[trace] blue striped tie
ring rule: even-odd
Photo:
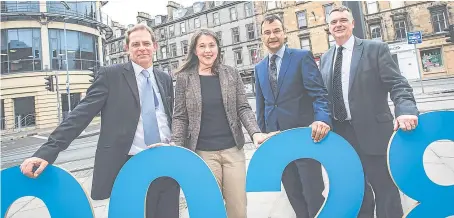
[[[160,142],[160,137],[157,120],[156,113],[156,108],[159,104],[159,102],[153,88],[152,83],[150,78],[150,74],[146,69],[141,72],[144,77],[146,78],[142,80],[141,92],[142,96],[141,100],[142,104],[141,112],[144,132],[144,140],[146,145],[149,145]]]

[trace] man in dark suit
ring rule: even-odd
[[[388,92],[395,106],[396,121],[394,125],[394,130],[400,128],[407,131],[416,128],[419,114],[411,88],[407,81],[399,72],[398,66],[393,60],[388,47],[386,43],[372,40],[363,40],[353,36],[354,21],[350,10],[346,7],[342,6],[331,10],[329,18],[329,29],[336,41],[336,45],[332,47],[322,56],[320,65],[325,84],[328,90],[333,114],[333,130],[350,142],[360,157],[367,180],[365,194],[359,217],[374,217],[374,208],[376,204],[377,217],[402,217],[403,213],[398,189],[393,182],[388,171],[386,154],[389,141],[393,131],[393,118],[388,103]]]
[[[87,95],[69,115],[54,131],[49,137],[48,141],[44,143],[32,157],[25,160],[21,165],[21,169],[24,174],[35,179],[47,166],[55,161],[60,151],[65,150],[70,144],[86,127],[97,113],[101,112],[101,128],[95,158],[91,196],[93,200],[100,200],[109,198],[116,177],[122,167],[130,157],[160,142],[169,143],[171,134],[171,120],[173,109],[173,85],[171,77],[167,74],[157,69],[153,69],[152,62],[152,56],[157,46],[155,38],[151,29],[145,25],[139,24],[127,31],[125,48],[129,53],[131,62],[101,68],[95,81],[87,91]],[[179,218],[179,195],[180,189],[178,183],[171,178],[163,177],[156,180],[151,184],[147,194],[146,207],[146,218]],[[39,168],[33,173],[33,167]]]
[[[285,35],[283,24],[279,17],[275,15],[266,16],[262,24],[262,40],[270,54],[255,67],[256,92],[256,111],[258,123],[262,132],[270,132],[281,131],[299,127],[312,127],[312,138],[316,143],[323,139],[330,130],[331,121],[327,98],[328,94],[324,86],[322,77],[314,60],[312,53],[306,50],[287,48],[284,43]],[[291,204],[298,218],[315,217],[324,202],[324,198],[322,194],[324,187],[320,163],[311,159],[299,159],[289,164],[284,171],[282,181]]]

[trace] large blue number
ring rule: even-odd
[[[144,203],[147,190],[150,184],[154,179],[165,176],[175,179],[180,185],[185,195],[189,210],[190,217],[203,218],[226,218],[226,213],[221,192],[213,174],[202,159],[190,150],[184,148],[171,146],[153,148],[142,152],[130,159],[122,168],[115,182],[112,192],[109,208],[109,218],[139,217],[143,217],[144,211]]]
[[[358,155],[349,143],[337,134],[331,132],[322,142],[316,144],[311,139],[311,130],[308,128],[298,128],[283,132],[267,140],[256,152],[250,162],[247,177],[247,191],[252,192],[280,191],[282,174],[284,169],[291,161],[302,158],[311,158],[320,162],[326,169],[329,179],[330,187],[328,195],[323,208],[319,212],[317,217],[323,218],[344,217],[356,217],[358,213],[363,199],[364,191],[364,176],[362,166]]]
[[[87,196],[84,190],[74,177],[69,173],[61,168],[50,165],[46,169],[38,178],[34,179],[29,178],[23,175],[18,166],[6,169],[1,171],[1,218],[6,217],[9,208],[14,201],[22,197],[33,196],[40,198],[46,205],[52,218],[93,218],[93,211]]]
[[[449,111],[443,112],[432,112],[421,115],[419,119],[419,125],[414,131],[408,132],[404,132],[400,130],[393,136],[388,152],[388,161],[392,177],[396,184],[405,194],[419,202],[406,216],[410,218],[422,217],[443,218],[454,214],[454,186],[444,186],[433,183],[426,175],[423,165],[423,154],[427,147],[434,141],[446,139],[454,141],[454,112]]]

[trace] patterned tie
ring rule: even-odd
[[[144,70],[140,73],[146,78],[142,80],[141,91],[142,96],[141,100],[142,106],[141,112],[143,124],[144,134],[144,140],[146,145],[149,145],[157,143],[161,141],[158,126],[156,114],[156,109],[159,104],[159,102],[153,88],[149,72],[146,70]]]
[[[275,96],[277,95],[277,87],[278,83],[277,72],[276,58],[278,57],[277,55],[273,55],[270,60],[269,78],[271,85],[272,90]]]
[[[335,62],[334,70],[333,85],[333,91],[334,111],[334,115],[337,120],[341,122],[345,121],[347,117],[347,113],[343,97],[342,84],[342,61],[343,55],[342,53],[343,47],[340,46],[337,50],[337,54]]]

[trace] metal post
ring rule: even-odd
[[[21,115],[18,115],[18,130],[21,131],[21,126],[22,128],[21,121]]]
[[[55,73],[56,87],[55,87],[57,95],[57,102],[58,118],[58,122],[61,123],[61,109],[60,98],[59,87],[58,76],[57,71],[53,72]]]
[[[418,51],[416,45],[417,44],[414,44],[414,48],[416,61],[418,68],[420,79],[420,83],[422,91],[422,93],[425,93],[423,84],[422,79],[422,72],[420,64],[418,57]]]
[[[66,65],[66,87],[68,102],[68,115],[71,111],[71,107],[70,92],[69,75],[69,69],[68,64],[69,66],[68,57],[68,51],[67,42],[66,25],[66,18],[65,16],[64,23],[64,29],[65,47]]]

